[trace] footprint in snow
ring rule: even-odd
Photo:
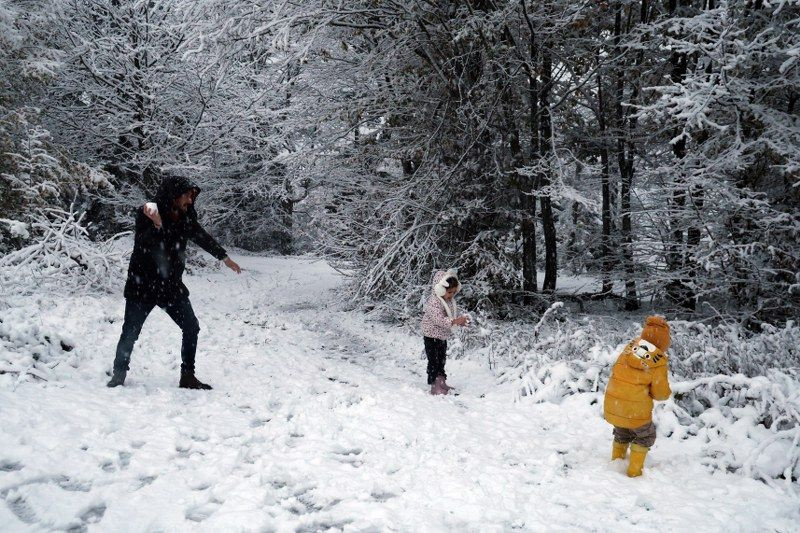
[[[276,490],[280,490],[286,488],[287,486],[287,482],[283,480],[276,479],[274,480],[270,480],[267,484],[272,488]]]
[[[340,462],[350,464],[354,467],[359,467],[364,464],[361,457],[363,450],[359,448],[345,449],[347,448],[338,448],[340,449],[333,450],[332,453],[335,459]]]
[[[188,458],[190,454],[191,449],[191,445],[187,444],[177,444],[175,448],[178,457],[184,458]]]
[[[341,378],[329,376],[327,380],[331,382],[338,383],[355,387],[358,387],[358,384],[355,384]]]
[[[23,464],[17,461],[9,460],[0,460],[0,472],[7,472],[18,471],[23,468]]]
[[[209,502],[189,508],[185,513],[186,519],[196,522],[201,522],[207,519],[219,509],[224,502],[213,497]]]
[[[346,407],[351,407],[358,404],[362,402],[364,398],[355,394],[353,394],[338,400],[339,405],[342,405]]]
[[[40,521],[32,507],[24,497],[13,490],[11,493],[5,495],[7,506],[16,517],[25,524],[34,525]],[[105,514],[107,508],[106,504],[101,502],[93,505],[86,509],[77,517],[80,523],[73,526],[69,527],[68,531],[88,531],[87,525],[99,522]]]
[[[307,485],[296,488],[291,494],[282,500],[281,507],[298,516],[307,515],[330,509],[339,504],[341,500],[337,498],[330,499],[316,492],[316,486],[312,485]],[[315,529],[312,531],[318,531],[321,529]]]
[[[66,476],[64,476],[54,482],[62,489],[69,492],[89,492],[92,487],[92,482],[84,480],[75,480],[70,478]]]
[[[349,519],[343,519],[341,520],[317,520],[306,525],[300,526],[296,529],[296,533],[315,533],[321,531],[335,530],[334,531],[342,530],[348,525],[353,523],[353,520]]]
[[[118,452],[119,457],[120,469],[123,470],[128,469],[132,455],[132,453],[125,451]]]
[[[254,428],[259,428],[265,426],[269,421],[270,423],[271,418],[256,418],[252,420],[251,420],[249,424],[250,427],[256,429]]]
[[[316,500],[313,491],[316,487],[308,487],[297,490],[293,496],[293,497],[299,505],[290,505],[289,510],[296,514],[307,514],[321,511],[325,506]]]
[[[290,432],[287,437],[285,443],[287,447],[292,448],[296,447],[298,445],[298,441],[304,437],[305,435],[301,433],[294,432]]]
[[[5,496],[6,504],[13,514],[22,522],[28,524],[35,524],[38,520],[37,516],[33,509],[28,503],[26,499],[15,491],[12,491]]]
[[[369,495],[375,500],[382,503],[387,501],[390,499],[397,497],[397,495],[393,493],[389,492],[380,491],[378,492],[374,492]]]
[[[107,507],[104,503],[100,503],[91,507],[82,513],[79,518],[83,523],[84,525],[89,524],[94,524],[99,522],[103,517],[107,509]]]
[[[135,490],[139,490],[153,483],[157,478],[157,476],[143,476],[138,478],[139,485]]]

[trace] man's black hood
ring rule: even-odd
[[[168,175],[163,178],[156,195],[155,200],[161,213],[168,213],[172,208],[173,201],[186,192],[193,189],[196,191],[195,200],[201,189],[193,181],[186,177],[180,176]],[[194,211],[193,204],[189,210]]]

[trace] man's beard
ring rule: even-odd
[[[181,217],[186,214],[190,205],[182,206],[178,204],[173,204],[172,211],[171,209],[170,217],[173,221],[177,221]]]

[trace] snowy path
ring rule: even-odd
[[[530,531],[609,530],[800,531],[800,499],[738,475],[708,472],[693,451],[662,437],[651,452],[644,479],[628,480],[622,462],[609,463],[610,432],[592,395],[574,396],[560,405],[513,403],[511,390],[496,386],[492,375],[475,361],[448,362],[448,372],[461,393],[458,397],[431,397],[425,392],[421,339],[334,308],[328,290],[340,281],[326,265],[297,259],[251,258],[241,260],[247,271],[239,278],[226,271],[188,278],[201,329],[197,376],[216,387],[209,393],[178,390],[180,332],[160,310],[152,314],[135,349],[127,387],[111,390],[104,387],[123,313],[122,297],[56,301],[48,297],[26,300],[17,313],[41,314],[41,327],[64,331],[75,340],[79,368],[64,370],[59,381],[0,388],[0,531],[64,529],[110,531],[313,531],[335,529],[354,531]]]

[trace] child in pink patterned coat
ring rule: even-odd
[[[463,315],[459,316],[454,297],[461,288],[455,269],[446,271],[437,271],[433,279],[433,292],[425,304],[421,327],[424,338],[425,349],[428,361],[427,368],[427,378],[433,395],[447,394],[451,388],[446,383],[446,375],[444,369],[446,357],[447,342],[452,336],[452,326],[465,326],[468,322],[467,316]]]

